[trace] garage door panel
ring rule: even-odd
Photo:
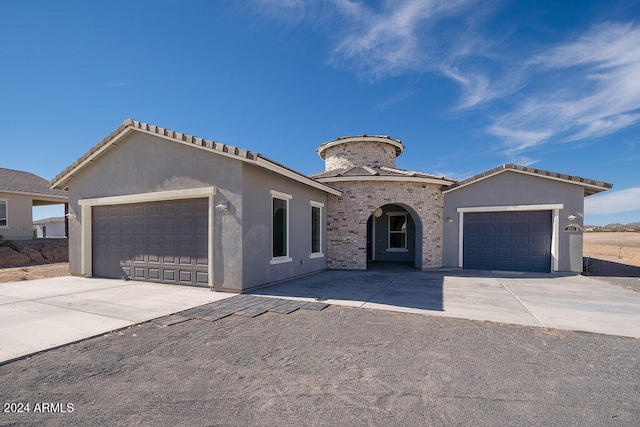
[[[495,248],[491,247],[481,247],[479,251],[481,257],[494,257],[495,255]]]
[[[93,252],[94,276],[129,279],[208,286],[208,199],[188,199],[190,200],[156,202],[93,208]]]
[[[196,258],[196,264],[199,265],[208,265],[208,255],[206,251],[204,252],[199,252]]]
[[[496,244],[499,246],[509,245],[511,242],[512,241],[511,236],[507,236],[501,235],[496,238]]]
[[[529,256],[530,252],[528,248],[514,248],[511,252],[514,257],[521,257],[525,258]]]
[[[163,225],[161,220],[150,220],[148,223],[148,232],[152,234],[158,234],[163,232]]]
[[[178,233],[179,229],[178,224],[178,220],[169,218],[164,220],[163,227],[163,232],[166,234]]]
[[[196,283],[202,285],[208,285],[208,273],[197,271],[196,274]]]
[[[511,255],[511,250],[508,248],[502,247],[498,247],[497,249],[496,247],[495,255],[498,257],[510,257]]]
[[[133,217],[134,213],[133,208],[130,206],[123,206],[121,209],[120,213],[121,217],[125,218],[129,218]]]
[[[139,217],[146,217],[148,216],[147,212],[147,208],[145,205],[139,204],[133,206],[134,214],[134,216]]]
[[[182,215],[187,215],[189,216],[194,213],[194,207],[192,203],[182,203],[182,201],[179,205],[179,214]]]
[[[148,274],[147,278],[150,280],[156,281],[160,280],[160,269],[158,268],[149,268],[148,270]]]
[[[548,272],[551,268],[551,236],[552,228],[551,211],[520,211],[512,212],[485,213],[485,212],[465,214],[464,220],[463,251],[463,268]],[[473,221],[467,221],[468,217]]]
[[[189,284],[193,282],[192,277],[192,271],[190,270],[186,270],[180,269],[178,275],[179,273],[179,282],[182,283],[189,283]]]
[[[512,229],[512,232],[517,235],[529,235],[531,232],[530,228],[528,224],[515,224]]]

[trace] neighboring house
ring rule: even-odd
[[[420,269],[451,267],[537,271],[582,271],[583,197],[612,188],[611,184],[508,164],[461,182],[440,176],[396,169],[396,158],[405,149],[401,141],[384,136],[357,136],[340,138],[321,144],[316,152],[325,162],[325,171],[311,176],[302,175],[257,153],[210,141],[129,119],[51,181],[51,189],[69,190],[70,270],[72,274],[207,286],[217,290],[242,291],[328,268],[366,269],[370,261],[407,262]]]
[[[66,221],[65,217],[52,217],[39,220],[33,222],[34,229],[36,232],[36,238],[62,238],[66,237]]]
[[[66,191],[50,189],[48,181],[32,173],[10,169],[0,168],[0,234],[6,239],[28,239],[33,238],[33,220],[32,211],[34,206],[61,204],[67,204],[68,196]]]

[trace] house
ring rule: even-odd
[[[32,211],[34,206],[61,204],[66,204],[68,200],[67,191],[50,189],[48,181],[32,173],[10,169],[0,168],[0,234],[6,239],[16,240],[33,238],[33,219]]]
[[[51,217],[48,218],[37,220],[33,222],[33,227],[36,233],[36,238],[62,238],[66,237],[66,217]]]
[[[581,271],[583,210],[583,197],[610,189],[612,184],[508,164],[461,182],[433,174],[396,169],[396,158],[405,150],[402,141],[385,136],[360,135],[340,138],[321,144],[316,152],[325,162],[325,171],[307,177],[259,154],[129,119],[53,179],[50,188],[69,191],[70,270],[72,274],[206,286],[220,290],[239,292],[324,269],[366,269],[371,261],[407,262],[419,269],[447,267],[536,271]]]

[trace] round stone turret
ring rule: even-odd
[[[396,167],[396,157],[403,152],[404,146],[400,140],[393,139],[388,136],[378,136],[360,135],[356,136],[339,137],[335,140],[324,143],[316,150],[318,154],[325,162],[325,171],[365,166],[384,166],[394,168]]]

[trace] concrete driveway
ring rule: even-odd
[[[362,271],[332,270],[285,282],[252,293],[257,295],[309,301],[317,301],[354,307],[443,316],[634,337],[640,337],[640,293],[625,289],[583,276],[460,270],[428,272],[393,268]],[[69,276],[56,278],[0,284],[0,363],[30,354],[231,297],[231,293],[212,292],[208,289],[130,281],[84,278]]]
[[[90,337],[233,296],[229,294],[214,292],[203,288],[103,279],[91,279],[68,276],[62,277],[0,284],[0,363],[33,353]]]
[[[478,320],[634,337],[640,337],[640,293],[625,289],[588,277],[577,275],[460,270],[446,271],[421,271],[393,268],[363,271],[332,270],[289,281],[253,292],[258,295],[314,301],[347,306]]]

